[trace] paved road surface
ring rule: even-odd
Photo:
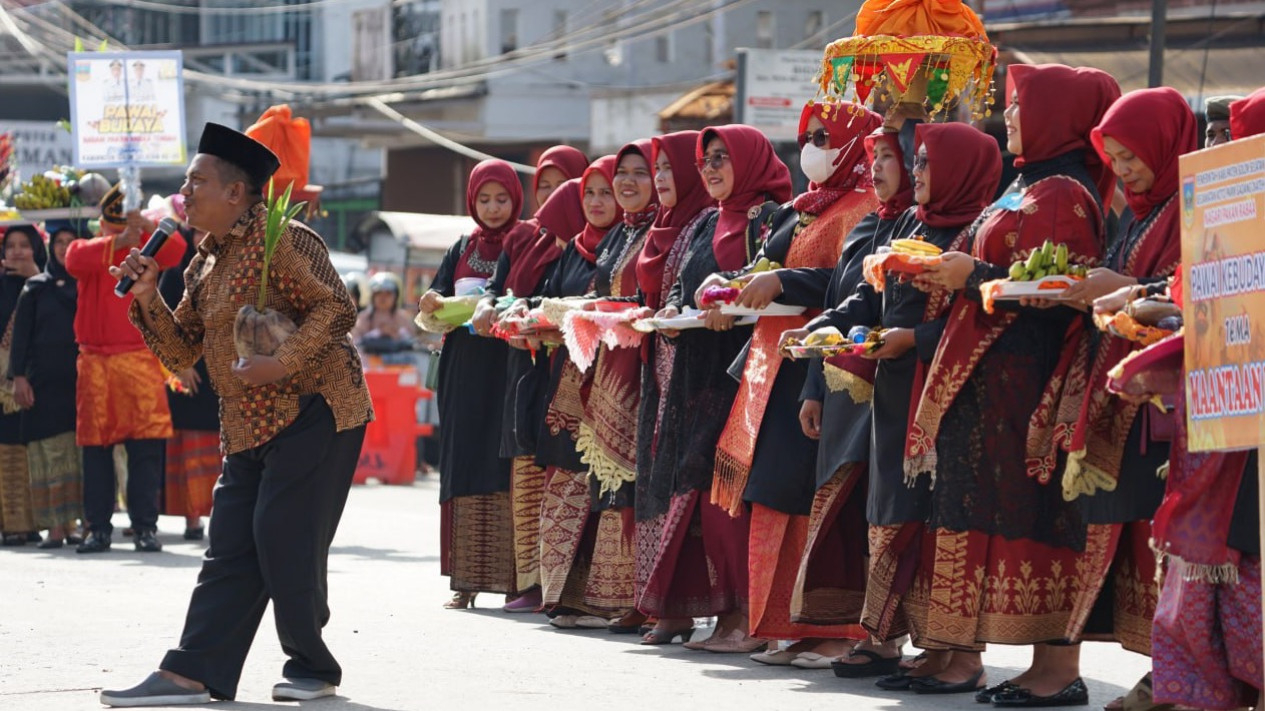
[[[635,636],[553,630],[541,615],[507,616],[496,610],[502,598],[492,595],[472,611],[446,611],[440,606],[449,596],[445,579],[439,577],[437,482],[433,477],[412,487],[355,487],[330,560],[332,620],[325,635],[346,671],[340,697],[304,703],[301,708],[334,711],[412,711],[420,709],[625,709],[641,711],[676,709],[981,709],[968,697],[923,697],[882,693],[868,682],[839,680],[829,672],[760,667],[743,656],[637,646]],[[28,547],[0,551],[0,710],[73,711],[100,709],[96,695],[101,687],[124,688],[143,679],[177,638],[204,544],[181,541],[182,520],[164,517],[160,525],[166,552],[157,555],[132,553],[130,542],[105,555],[81,556],[69,549],[47,552]],[[284,659],[267,615],[242,678],[237,702],[212,704],[226,711],[249,711],[296,706],[269,701]],[[1085,648],[1084,668],[1091,675],[1092,709],[1121,694],[1146,670],[1146,660],[1108,645],[1092,644]],[[1029,661],[1026,649],[995,647],[985,657],[992,681],[1016,674]]]

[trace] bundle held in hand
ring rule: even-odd
[[[235,345],[239,357],[244,359],[256,355],[273,356],[289,336],[297,331],[297,326],[285,315],[266,306],[271,259],[281,238],[294,216],[304,209],[305,203],[290,206],[291,187],[278,199],[274,198],[273,185],[270,181],[266,203],[267,207],[263,261],[260,282],[260,291],[257,304],[241,307],[235,321],[234,330]]]

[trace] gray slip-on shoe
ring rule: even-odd
[[[272,699],[276,701],[299,701],[310,700],[335,695],[337,686],[323,680],[307,678],[288,678],[284,681],[273,686]]]
[[[184,688],[154,672],[140,684],[127,690],[102,690],[99,700],[102,705],[113,707],[144,707],[205,704],[212,702],[210,694],[207,690],[197,691]]]

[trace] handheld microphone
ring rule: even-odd
[[[168,216],[162,220],[153,234],[140,252],[142,256],[153,258],[163,246],[171,234],[177,231],[179,227],[178,223]],[[134,284],[132,277],[124,276],[119,281],[114,290],[115,295],[121,298],[129,293]]]

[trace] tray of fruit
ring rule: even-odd
[[[846,337],[833,327],[828,327],[814,331],[801,342],[789,341],[783,344],[784,354],[793,359],[827,358],[845,354],[859,355],[875,351],[884,345],[883,331],[879,329],[872,330],[861,325],[850,330]]]
[[[1123,310],[1113,313],[1094,313],[1094,321],[1099,329],[1112,335],[1147,346],[1158,342],[1170,336],[1182,328],[1183,323],[1180,312],[1172,302],[1164,298],[1146,297],[1129,302]]]
[[[866,256],[863,260],[863,271],[865,280],[881,292],[885,286],[887,272],[908,276],[915,276],[926,271],[927,266],[939,263],[942,249],[920,237],[894,240],[889,246],[880,247],[873,255]]]
[[[28,180],[16,186],[11,199],[12,206],[20,210],[23,219],[35,221],[47,219],[80,218],[89,219],[100,212],[94,212],[99,201],[109,189],[109,183],[103,176],[64,166],[59,166],[51,170],[33,176]]]
[[[1001,300],[1015,300],[1033,297],[1054,300],[1060,299],[1065,291],[1088,275],[1089,266],[1070,264],[1068,248],[1063,244],[1057,245],[1048,240],[1039,248],[1034,250],[1027,259],[1013,263],[1009,270],[1009,278],[986,282],[980,287],[983,306],[988,313],[993,313],[993,302]]]

